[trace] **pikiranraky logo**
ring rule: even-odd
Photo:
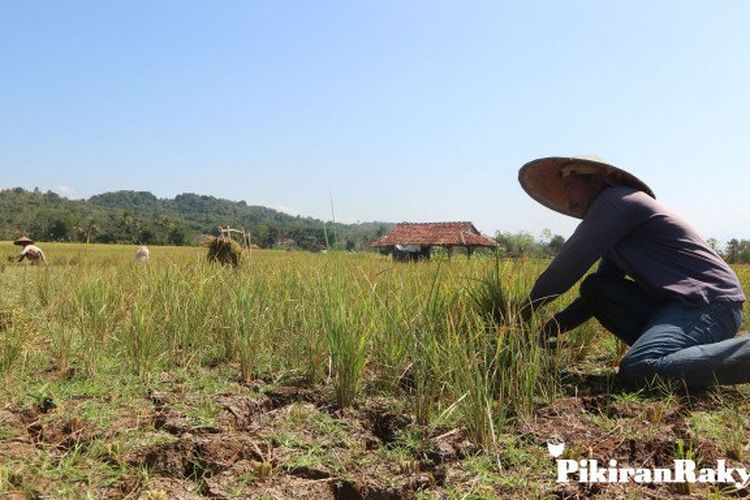
[[[734,484],[737,489],[741,489],[750,485],[750,472],[743,467],[729,467],[724,459],[717,460],[715,468],[699,468],[693,459],[674,459],[672,468],[650,468],[618,467],[618,461],[613,459],[608,461],[602,466],[597,459],[572,459],[558,458],[564,456],[565,444],[561,442],[548,442],[547,447],[551,456],[556,459],[557,469],[557,483],[566,483],[573,481],[592,484],[597,483],[608,484],[633,482],[639,484],[689,483],[708,484],[728,483]]]

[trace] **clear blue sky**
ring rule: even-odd
[[[517,183],[517,170],[527,160],[546,155],[596,154],[635,173],[649,183],[660,199],[687,217],[708,238],[750,237],[750,1],[550,1],[546,2],[402,1],[284,1],[200,2],[180,1],[74,2],[17,0],[0,3],[0,187],[41,187],[79,198],[119,189],[148,190],[163,198],[189,191],[285,209],[304,215],[330,219],[329,188],[333,195],[337,221],[394,221],[473,220],[483,232],[527,230],[537,236],[545,227],[568,237],[577,221],[541,207],[526,196]]]

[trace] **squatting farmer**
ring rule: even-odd
[[[135,261],[139,263],[144,263],[148,261],[150,257],[150,251],[145,245],[141,245],[136,249],[135,256]]]
[[[21,262],[25,258],[29,260],[33,264],[46,263],[46,258],[44,252],[38,247],[34,245],[34,241],[26,237],[22,237],[14,241],[14,245],[21,246],[23,247],[23,249],[16,259],[17,262]]]
[[[593,317],[630,347],[619,366],[619,377],[628,382],[638,381],[656,374],[666,378],[683,380],[690,388],[714,384],[736,384],[750,381],[750,335],[735,337],[741,325],[744,294],[736,274],[684,219],[658,202],[650,188],[632,174],[599,160],[551,157],[530,161],[519,170],[519,182],[530,196],[547,207],[582,220],[570,238],[536,282],[530,294],[529,304],[536,309],[567,291],[599,260],[598,269],[581,282],[578,298],[542,326],[542,335],[548,338],[575,328]]]

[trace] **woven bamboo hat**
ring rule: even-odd
[[[655,199],[653,191],[642,181],[628,172],[595,157],[546,157],[531,161],[522,166],[519,172],[519,181],[524,190],[534,199],[543,205],[563,214],[579,218],[584,218],[582,214],[570,208],[568,197],[563,188],[563,179],[569,175],[603,174],[605,182],[611,186],[629,186],[644,192]]]
[[[19,238],[13,242],[14,245],[23,246],[29,245],[34,243],[34,241],[29,238],[25,236],[20,238]]]

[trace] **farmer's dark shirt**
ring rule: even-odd
[[[650,294],[661,298],[678,300],[688,305],[699,307],[714,301],[744,301],[745,297],[735,273],[683,218],[669,210],[645,193],[629,187],[612,187],[604,190],[592,204],[581,223],[533,287],[530,298],[536,305],[546,302],[569,290],[597,260],[602,259],[597,272],[630,277]],[[579,299],[568,307],[568,315],[581,308]],[[580,317],[568,322],[579,323],[588,318]]]

